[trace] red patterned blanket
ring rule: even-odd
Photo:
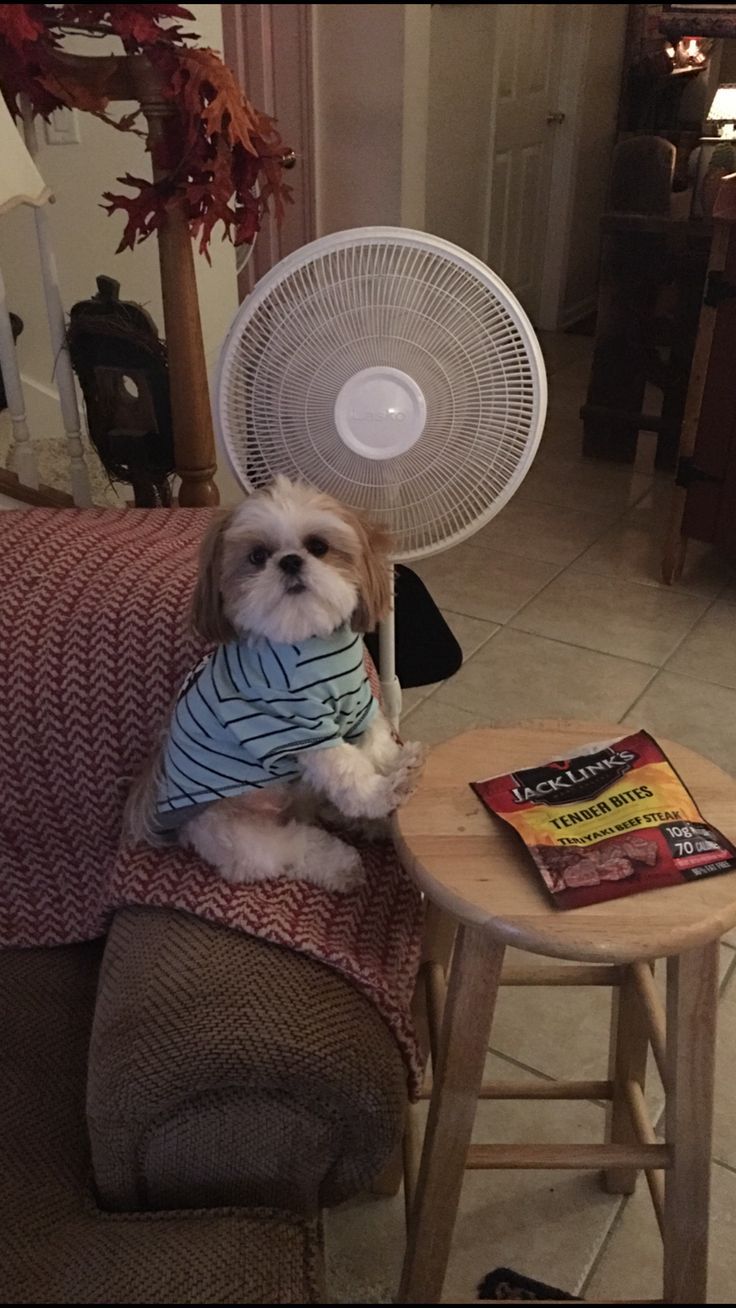
[[[120,842],[121,818],[129,779],[138,771],[166,717],[175,691],[202,651],[187,626],[198,544],[211,516],[211,510],[38,510],[0,513],[0,941],[5,946],[59,945],[86,940],[104,933],[114,908],[127,903],[176,908],[304,953],[338,970],[375,1003],[403,1050],[414,1090],[418,1087],[420,1064],[409,1008],[419,954],[421,899],[388,846],[363,847],[367,883],[355,894],[340,897],[302,883],[282,882],[230,887],[187,850],[128,849]]]

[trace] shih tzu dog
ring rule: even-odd
[[[386,534],[328,496],[282,477],[215,521],[203,543],[192,615],[197,633],[215,649],[186,677],[160,748],[133,788],[126,811],[129,835],[157,844],[176,835],[230,882],[252,882],[275,877],[299,878],[338,892],[348,892],[363,879],[357,849],[315,822],[322,803],[348,821],[385,818],[408,796],[417,781],[424,754],[423,746],[398,742],[371,691],[364,664],[363,632],[373,629],[391,603]]]

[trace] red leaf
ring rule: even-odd
[[[208,135],[219,133],[225,136],[232,145],[239,143],[252,154],[259,154],[252,138],[256,135],[275,134],[273,120],[256,110],[244,96],[232,72],[213,51],[205,48],[177,51],[177,67],[172,78],[170,96],[180,100],[194,124],[201,120]]]
[[[205,256],[215,227],[222,223],[223,239],[251,242],[269,206],[278,220],[292,194],[284,182],[280,161],[284,146],[274,121],[248,102],[231,71],[212,50],[189,47],[192,36],[177,24],[192,17],[188,10],[177,4],[0,5],[0,84],[12,108],[21,94],[27,95],[35,113],[46,115],[61,105],[84,109],[124,131],[135,131],[135,115],[126,115],[117,122],[108,116],[104,80],[93,90],[77,80],[73,71],[59,62],[57,51],[66,32],[115,32],[128,52],[142,50],[156,68],[173,112],[160,141],[152,150],[155,169],[164,177],[157,183],[129,176],[119,180],[134,192],[130,195],[105,193],[107,213],[123,212],[125,225],[120,248],[132,248],[160,228],[172,204],[182,205],[192,234]]]
[[[109,102],[107,97],[98,95],[82,83],[77,82],[72,73],[65,69],[57,71],[47,71],[38,77],[38,81],[42,87],[66,106],[102,115]]]
[[[123,4],[110,6],[109,19],[112,30],[121,37],[125,43],[132,41],[135,45],[143,46],[161,41],[175,41],[181,39],[181,28],[177,25],[160,26],[161,19],[178,18],[193,22],[193,15],[187,10],[178,5]]]
[[[137,188],[138,193],[130,197],[106,192],[102,196],[109,204],[101,206],[110,214],[121,211],[128,215],[122,238],[116,252],[120,252],[127,248],[131,249],[159,228],[164,222],[168,208],[172,201],[171,195],[164,194],[161,187],[148,180],[134,177],[128,174],[116,180],[123,185]]]
[[[24,42],[36,42],[44,30],[44,25],[28,11],[32,7],[21,4],[0,4],[0,32],[2,39],[15,49],[20,50]]]

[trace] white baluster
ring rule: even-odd
[[[11,468],[17,475],[21,484],[36,489],[39,485],[39,477],[26,419],[24,395],[17,360],[11,322],[6,300],[5,284],[0,269],[0,367],[13,433],[13,447],[10,460]]]
[[[81,431],[81,424],[73,370],[66,338],[66,320],[59,287],[57,267],[51,241],[46,206],[35,206],[34,217],[43,281],[49,331],[54,357],[54,373],[57,383],[70,463],[72,494],[75,505],[85,508],[93,504],[88,470],[85,462]],[[35,162],[38,152],[38,146],[34,121],[28,105],[23,104],[23,116],[25,140],[28,151]]]

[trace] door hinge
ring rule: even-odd
[[[675,481],[678,486],[687,489],[695,483],[723,484],[724,478],[710,474],[697,467],[691,456],[682,456],[678,462]]]
[[[727,280],[723,271],[719,270],[712,270],[708,273],[704,301],[705,305],[716,309],[726,300],[736,297],[736,285]]]

